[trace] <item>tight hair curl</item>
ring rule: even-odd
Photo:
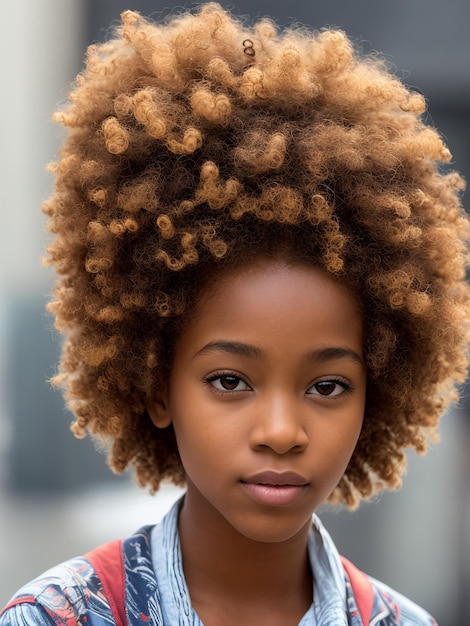
[[[128,10],[111,41],[88,48],[86,65],[69,96],[69,103],[53,117],[69,129],[57,163],[50,165],[56,176],[55,194],[43,204],[54,238],[47,251],[59,276],[51,309],[65,338],[60,368],[53,382],[64,387],[69,406],[76,417],[72,430],[80,438],[88,432],[108,444],[108,463],[117,473],[134,464],[138,483],[155,491],[163,478],[184,484],[184,475],[172,427],[156,430],[146,412],[146,403],[167,379],[175,337],[192,314],[199,292],[209,278],[260,257],[279,256],[320,267],[347,285],[362,303],[368,383],[365,418],[359,442],[343,478],[329,499],[351,507],[384,487],[398,488],[405,465],[405,447],[424,454],[429,436],[435,435],[438,419],[466,377],[467,359],[469,291],[466,281],[468,222],[459,200],[464,183],[458,174],[438,169],[452,157],[436,131],[423,123],[424,100],[394,77],[377,56],[361,56],[341,30],[310,31],[294,27],[281,32],[266,18],[249,28],[212,2],[160,25]]]

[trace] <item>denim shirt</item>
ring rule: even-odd
[[[122,543],[125,581],[125,607],[128,626],[204,626],[192,606],[182,567],[182,559],[177,524],[180,503],[177,502],[158,525],[145,527]],[[116,624],[109,600],[104,593],[100,580],[89,561],[84,557],[78,557],[55,567],[19,590],[0,617],[0,626],[31,626],[40,624],[54,626],[108,626]],[[298,626],[362,626],[354,594],[333,541],[318,518],[314,516],[308,542],[308,550],[315,582],[313,592],[315,600],[300,622]],[[424,610],[378,581],[371,579],[374,594],[370,626],[435,626],[435,622]]]

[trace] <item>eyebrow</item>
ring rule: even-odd
[[[195,353],[195,357],[214,351],[220,351],[235,355],[260,358],[265,358],[265,352],[259,348],[250,344],[246,344],[241,342],[226,341],[220,340],[216,340],[208,343]]]
[[[197,351],[193,358],[212,352],[220,351],[239,356],[264,359],[266,355],[265,351],[258,347],[246,343],[233,341],[216,340],[210,342]],[[304,361],[320,362],[324,362],[345,359],[349,359],[363,366],[364,364],[363,360],[357,352],[347,347],[327,347],[306,352],[303,356]]]
[[[333,360],[348,359],[358,363],[364,366],[364,362],[360,355],[355,351],[349,348],[343,347],[328,347],[310,351],[305,354],[305,359],[309,361],[325,362]]]

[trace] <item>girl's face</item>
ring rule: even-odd
[[[338,484],[353,453],[362,425],[366,392],[366,370],[363,354],[362,316],[356,299],[341,285],[318,268],[275,261],[265,261],[223,276],[200,296],[194,317],[177,340],[168,388],[149,408],[154,423],[161,428],[173,423],[180,455],[188,478],[184,507],[195,523],[204,523],[208,528],[240,533],[247,538],[264,542],[280,542],[293,537],[307,528],[312,514]]]

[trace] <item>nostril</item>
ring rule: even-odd
[[[306,449],[308,442],[308,435],[302,426],[294,420],[276,419],[278,420],[264,420],[257,423],[251,434],[251,443],[252,447],[260,449],[270,449],[279,454],[284,454],[290,452],[294,452],[299,453]]]

